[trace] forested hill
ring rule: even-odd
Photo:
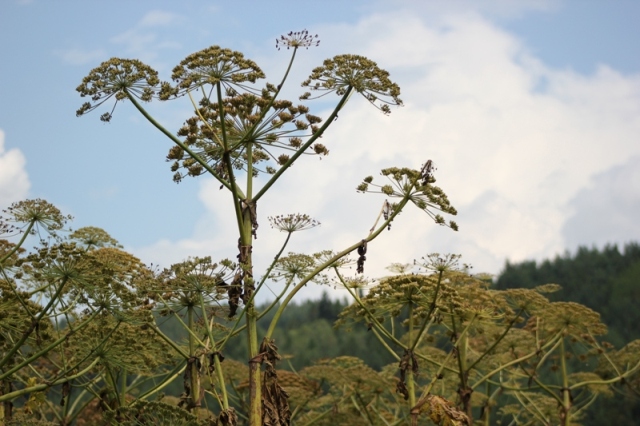
[[[601,250],[580,247],[574,255],[568,254],[538,263],[530,261],[515,264],[507,263],[504,270],[497,279],[495,288],[500,289],[523,287],[529,288],[548,283],[556,283],[562,286],[562,291],[548,295],[552,301],[573,301],[583,304],[600,313],[604,323],[609,326],[608,340],[618,347],[629,341],[640,338],[640,310],[637,305],[640,298],[640,244],[630,242],[621,252],[616,245],[609,245]]]

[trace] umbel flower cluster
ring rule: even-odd
[[[114,96],[116,100],[111,111],[101,115],[101,121],[110,121],[117,102],[124,100],[130,95],[147,102],[157,95],[157,88],[160,82],[157,71],[138,60],[112,58],[90,72],[76,89],[83,97],[87,96],[91,98],[91,102],[86,102],[77,110],[76,115],[80,116],[95,109]]]
[[[340,96],[344,95],[347,91],[352,89],[361,94],[376,107],[386,114],[390,113],[390,105],[403,105],[402,101],[399,97],[400,93],[400,87],[390,80],[388,72],[379,68],[375,62],[358,55],[339,55],[333,58],[325,60],[322,66],[315,68],[309,78],[303,82],[302,86],[314,91],[325,92],[322,96],[330,92],[334,92]],[[311,98],[311,93],[307,92],[300,98],[305,99]]]
[[[178,132],[178,136],[184,137],[184,144],[205,161],[215,166],[220,175],[225,176],[228,172],[220,166],[223,155],[228,150],[235,168],[247,170],[249,160],[255,177],[260,170],[256,167],[259,163],[268,162],[284,165],[291,157],[284,153],[278,153],[274,150],[294,152],[301,147],[304,138],[316,132],[322,119],[309,113],[309,108],[304,105],[296,105],[286,100],[272,100],[273,87],[269,84],[264,94],[256,95],[249,93],[238,94],[234,91],[227,91],[236,95],[223,98],[224,124],[221,124],[219,105],[213,104],[206,98],[202,99],[194,117],[187,120],[184,125]],[[166,159],[174,161],[171,168],[174,173],[174,180],[178,181],[184,176],[178,171],[183,168],[188,176],[198,176],[205,171],[201,164],[188,155],[185,159],[185,151],[179,146],[175,146],[170,151]],[[329,151],[323,144],[316,143],[308,148],[307,152],[326,156]],[[264,171],[275,173],[274,166],[267,166]],[[248,144],[252,145],[251,158],[249,158],[247,148]]]
[[[426,176],[424,172],[407,168],[398,168],[394,167],[381,170],[381,175],[387,178],[390,182],[390,184],[379,185],[373,184],[373,177],[369,176],[364,178],[362,183],[358,185],[357,191],[362,192],[366,192],[381,193],[389,197],[402,198],[407,197],[417,207],[425,212],[438,224],[447,226],[454,230],[458,231],[458,224],[454,221],[445,222],[444,216],[433,212],[433,210],[438,210],[447,214],[456,215],[458,211],[451,205],[447,196],[441,188],[432,184],[436,181],[431,172]],[[376,189],[370,189],[371,186]]]

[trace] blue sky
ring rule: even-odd
[[[164,157],[171,144],[127,104],[119,105],[110,124],[99,122],[100,111],[78,119],[74,112],[83,102],[74,89],[91,69],[112,56],[141,59],[159,71],[162,79],[168,79],[171,68],[187,55],[214,44],[244,52],[264,69],[270,82],[279,79],[288,59],[287,52],[274,49],[277,35],[305,28],[320,35],[321,45],[300,55],[285,94],[293,99],[299,92],[298,83],[323,59],[341,53],[360,53],[378,62],[400,86],[405,105],[386,118],[361,100],[353,100],[323,140],[332,153],[320,162],[315,158],[293,169],[259,210],[261,226],[256,250],[263,263],[272,257],[283,236],[268,228],[266,216],[294,212],[308,213],[322,222],[321,228],[301,234],[290,249],[300,251],[339,249],[362,238],[375,219],[381,198],[354,193],[361,178],[393,165],[418,168],[427,158],[436,162],[438,182],[458,209],[459,233],[435,226],[418,212],[404,212],[388,234],[370,248],[371,275],[384,274],[383,266],[392,262],[407,262],[431,252],[458,252],[477,271],[498,273],[506,260],[543,259],[578,247],[640,240],[640,101],[639,1],[411,1],[287,2],[121,1],[103,2],[6,0],[0,8],[0,208],[22,198],[43,197],[76,218],[72,226],[100,226],[146,262],[167,265],[191,255],[236,256],[232,222],[223,208],[229,197],[207,178],[189,179],[176,186]],[[149,110],[174,131],[190,114],[188,104],[149,104]],[[329,104],[310,104],[316,115],[327,116]]]

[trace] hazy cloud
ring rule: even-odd
[[[20,150],[15,148],[5,151],[4,145],[5,139],[5,133],[0,129],[0,207],[5,207],[9,205],[13,202],[21,200],[27,197],[30,186],[29,179],[25,168],[26,160],[24,156]]]
[[[82,65],[90,63],[98,63],[107,59],[107,53],[104,49],[86,50],[75,48],[71,49],[54,51],[54,55],[61,57],[64,61],[73,65]]]
[[[612,167],[608,170],[592,177],[588,186],[580,191],[570,203],[573,213],[564,225],[562,230],[566,243],[573,247],[580,245],[596,245],[601,247],[613,241],[623,242],[636,241],[640,236],[640,223],[637,218],[640,211],[640,156],[635,156],[623,164]]]
[[[144,61],[154,61],[158,56],[159,51],[166,49],[176,49],[181,47],[181,44],[166,36],[167,33],[166,28],[184,20],[183,16],[169,12],[158,10],[147,12],[134,27],[115,36],[109,40],[113,43],[122,45],[125,51],[129,54]],[[158,33],[158,27],[164,27],[162,34]]]
[[[181,20],[181,17],[178,15],[173,13],[160,10],[155,10],[147,13],[140,21],[138,25],[141,27],[149,27],[164,26]]]

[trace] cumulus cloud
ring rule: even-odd
[[[20,150],[16,148],[5,151],[4,145],[5,139],[5,134],[0,128],[0,207],[4,207],[8,206],[13,202],[18,201],[27,197],[30,186],[28,175],[25,168],[26,160],[24,156]]]
[[[587,219],[591,194],[615,191],[622,182],[638,176],[599,175],[640,154],[640,76],[622,74],[603,64],[591,76],[549,67],[530,53],[521,41],[478,13],[446,13],[435,19],[402,9],[382,14],[372,14],[353,24],[325,25],[311,30],[321,34],[323,48],[303,52],[302,67],[336,53],[359,52],[377,61],[401,87],[405,106],[386,117],[355,95],[322,140],[332,153],[321,162],[316,158],[294,166],[258,209],[262,225],[267,215],[290,212],[308,213],[320,220],[324,226],[298,237],[297,249],[308,252],[325,248],[342,249],[366,236],[379,211],[383,198],[355,193],[354,188],[367,174],[376,176],[381,168],[392,166],[420,167],[428,158],[436,162],[438,183],[459,211],[459,233],[435,225],[415,208],[401,214],[391,230],[370,246],[366,271],[373,276],[385,274],[384,266],[392,262],[406,262],[434,251],[463,253],[463,260],[475,266],[475,270],[497,273],[507,258],[513,261],[554,256],[578,240],[573,236],[581,233],[583,242],[615,239],[624,234],[640,237],[632,219],[637,215],[637,205],[617,210],[626,220],[616,219],[618,227],[611,233],[602,226],[596,232]],[[166,242],[166,253],[186,254],[193,244],[213,251],[219,244],[232,248],[233,220],[226,219],[207,224],[225,237],[202,237],[197,234],[180,242]],[[215,191],[204,191],[201,199],[209,204],[210,213],[223,211],[228,200],[218,201]],[[639,191],[627,185],[627,198],[608,198],[614,204],[623,203]],[[255,245],[275,249],[276,244],[259,239]],[[589,190],[595,175],[600,183]],[[148,256],[160,253],[149,247]]]

